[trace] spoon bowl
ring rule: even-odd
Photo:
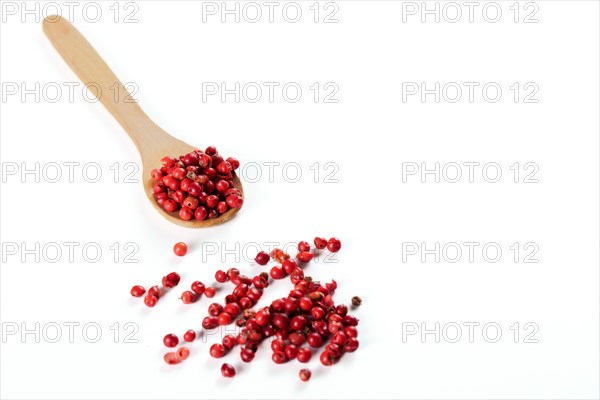
[[[60,16],[47,16],[43,22],[43,31],[57,51],[80,79],[120,124],[128,134],[136,146],[140,154],[142,162],[143,184],[145,193],[156,210],[169,221],[184,227],[195,228],[214,226],[230,220],[241,208],[232,208],[215,218],[201,221],[193,219],[188,221],[180,219],[177,212],[168,212],[159,205],[154,198],[153,186],[155,182],[150,178],[150,171],[161,166],[161,158],[167,155],[177,157],[195,150],[196,148],[168,134],[148,117],[113,72],[90,44],[73,25]],[[238,176],[233,172],[233,186],[243,192],[242,184]]]

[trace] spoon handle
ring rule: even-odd
[[[121,125],[129,135],[138,149],[142,153],[146,144],[162,139],[162,135],[167,135],[146,115],[121,82],[91,45],[77,29],[65,19],[58,16],[47,16],[43,22],[43,31],[57,51],[80,79]]]

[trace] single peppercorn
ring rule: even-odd
[[[309,380],[310,379],[312,374],[310,370],[308,369],[301,369],[299,372],[299,376],[301,380],[305,382]]]
[[[183,337],[186,342],[193,342],[196,338],[196,333],[194,330],[190,329],[184,333]]]
[[[166,347],[176,347],[179,342],[179,341],[178,337],[174,334],[170,333],[172,334],[168,334],[163,338],[163,342]]]
[[[260,265],[263,266],[267,264],[269,262],[270,258],[268,254],[264,251],[260,251],[255,258],[255,262]]]
[[[184,256],[187,252],[187,246],[186,244],[182,242],[179,242],[175,244],[173,249],[174,253],[178,256]]]
[[[214,343],[210,348],[210,355],[215,358],[220,358],[224,356],[226,352],[225,348],[222,344],[218,343]]]
[[[327,248],[330,252],[334,253],[339,251],[341,248],[341,241],[337,238],[333,237],[332,239],[331,237],[327,243]]]
[[[216,289],[212,287],[206,287],[204,293],[204,294],[207,298],[211,298],[215,296],[216,292]]]
[[[362,301],[361,297],[355,296],[353,298],[352,296],[351,302],[354,307],[357,307],[361,305]]]
[[[236,374],[235,368],[229,364],[225,363],[224,363],[221,368],[221,372],[224,377],[230,378],[235,376]]]
[[[135,297],[139,297],[143,296],[146,292],[145,288],[143,286],[137,285],[135,286],[133,286],[130,292],[131,295]]]

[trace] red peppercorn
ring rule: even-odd
[[[259,252],[255,258],[256,263],[260,265],[265,265],[269,262],[270,258],[268,254],[266,252],[262,251],[260,252]]]
[[[295,331],[303,329],[306,325],[308,321],[305,316],[299,315],[295,315],[292,319],[290,323],[290,329],[294,330]]]
[[[253,360],[255,356],[255,352],[252,350],[248,348],[242,348],[240,352],[240,356],[242,360],[242,361],[247,363],[252,361]]]
[[[291,259],[287,259],[285,260],[284,260],[281,267],[285,272],[288,275],[295,271],[297,267],[297,262]]]
[[[189,304],[193,303],[197,301],[197,296],[194,292],[190,291],[184,291],[181,296],[181,299],[184,304]]]
[[[301,380],[305,382],[309,380],[310,380],[312,374],[310,370],[308,369],[301,369],[299,373],[299,376]]]
[[[226,198],[226,203],[228,207],[233,208],[241,208],[241,205],[242,207],[244,201],[242,196],[238,194],[231,194],[233,195],[228,195]]]
[[[213,194],[215,190],[215,185],[212,181],[208,181],[204,186],[204,190],[207,194],[208,195],[213,195]]]
[[[168,212],[173,212],[177,210],[178,208],[178,203],[171,199],[165,199],[163,205],[164,209]]]
[[[215,280],[220,283],[223,283],[228,281],[229,279],[227,275],[224,271],[220,270],[217,270],[215,274]]]
[[[287,358],[284,352],[282,351],[277,351],[272,354],[272,359],[275,363],[280,364],[287,362]]]
[[[230,378],[235,376],[236,374],[235,368],[229,364],[225,363],[224,363],[221,368],[221,372],[224,377]]]
[[[237,343],[237,342],[236,338],[232,335],[225,335],[227,336],[223,337],[222,342],[223,346],[228,350],[231,350]]]
[[[182,180],[180,183],[180,189],[185,192],[187,192],[189,188],[190,183],[194,182],[190,179],[186,177],[187,178],[182,179]]]
[[[190,208],[183,206],[179,211],[179,217],[183,220],[187,220],[185,221],[192,219],[194,213]]]
[[[271,307],[275,312],[283,312],[285,309],[285,299],[277,299],[272,302]]]
[[[296,268],[291,274],[290,276],[290,280],[294,285],[304,280],[304,273],[300,268]]]
[[[325,348],[325,350],[330,350],[333,355],[334,359],[335,357],[336,359],[341,357],[343,353],[343,347],[337,344],[333,343],[329,343]]]
[[[204,294],[205,290],[206,289],[204,284],[203,283],[199,281],[196,281],[192,283],[191,287],[192,291],[199,295],[200,295]]]
[[[357,338],[358,334],[358,332],[355,326],[348,326],[344,328],[344,332],[347,337],[350,338]]]
[[[271,341],[271,348],[273,351],[274,352],[280,352],[285,350],[286,345],[284,341],[279,339],[278,339]]]
[[[263,327],[262,328],[262,332],[264,337],[269,337],[274,336],[276,331],[274,327],[271,325],[269,324]]]
[[[348,307],[346,305],[342,304],[341,304],[337,306],[336,307],[335,309],[337,314],[343,317],[347,315],[348,311]]]
[[[331,339],[331,343],[338,344],[336,345],[342,346],[346,343],[347,339],[348,339],[344,332],[340,331],[338,331]]]
[[[286,253],[281,250],[282,249],[274,248],[271,253],[271,257],[275,258],[279,263],[283,263],[283,261],[291,257]]]
[[[221,304],[217,303],[212,303],[208,308],[208,313],[212,316],[217,316],[223,312],[223,307]]]
[[[332,321],[328,323],[327,328],[328,326],[328,331],[332,334],[334,334],[343,329],[343,324],[340,322],[336,321]]]
[[[192,210],[195,210],[199,205],[199,201],[197,197],[189,196],[184,199],[183,204],[186,207]]]
[[[339,251],[341,247],[341,241],[338,239],[334,237],[332,239],[331,237],[327,243],[327,248],[330,252],[334,253]]]
[[[133,286],[130,292],[132,296],[136,297],[140,297],[144,295],[146,291],[144,287],[139,285],[135,285],[137,286]]]
[[[270,270],[270,274],[272,278],[277,280],[279,279],[283,279],[285,275],[283,269],[279,267],[275,266]]]
[[[258,302],[260,298],[261,298],[263,293],[262,289],[252,288],[251,288],[247,290],[246,296],[254,302]]]
[[[324,249],[327,245],[327,240],[323,238],[319,237],[315,237],[314,242],[316,248],[319,249]]]
[[[225,201],[220,201],[217,205],[217,210],[220,214],[224,214],[229,208],[229,207]]]
[[[229,303],[224,307],[224,311],[233,317],[235,317],[239,315],[241,311],[241,307],[236,303],[232,302],[233,303]]]
[[[173,179],[169,181],[168,187],[173,191],[178,191],[180,188],[180,181],[176,179]]]
[[[216,184],[216,188],[218,192],[220,192],[224,193],[229,189],[229,185],[228,181],[221,179]]]
[[[219,197],[215,195],[208,195],[206,199],[206,207],[210,209],[212,209],[216,208],[219,202]]]
[[[326,350],[321,353],[320,358],[321,363],[325,366],[332,366],[335,360],[335,356],[330,350]]]
[[[211,156],[217,153],[217,150],[215,146],[209,146],[205,149],[205,153],[209,156]]]
[[[190,329],[184,333],[183,337],[186,342],[192,342],[194,341],[196,337],[196,333],[194,330]]]
[[[182,242],[179,242],[175,244],[173,249],[174,253],[178,256],[184,256],[187,252],[187,246],[186,244]]]
[[[159,169],[153,169],[151,172],[151,176],[152,180],[156,181],[160,181],[162,179],[163,175],[162,171]]]
[[[231,315],[227,313],[223,312],[218,317],[218,321],[219,325],[227,325],[231,323],[232,319]]]
[[[310,349],[306,347],[303,347],[298,349],[297,358],[298,362],[305,363],[309,362],[312,356],[312,353]]]
[[[358,324],[358,320],[356,317],[349,315],[347,315],[343,317],[343,324],[346,326],[357,326]]]
[[[217,175],[217,173],[215,169],[211,167],[209,167],[205,169],[204,174],[210,179],[215,179]]]
[[[299,307],[304,311],[308,311],[312,309],[313,308],[313,304],[311,300],[307,297],[303,297],[299,299]]]
[[[298,260],[305,263],[310,262],[314,257],[314,253],[307,251],[302,251],[304,252],[299,252],[296,257],[297,257]]]
[[[208,215],[208,211],[205,206],[200,206],[195,210],[194,214],[194,218],[197,220],[201,221],[206,219]]]
[[[357,350],[359,346],[359,343],[357,339],[355,338],[349,337],[343,347],[344,351],[349,352],[353,352]]]
[[[161,193],[165,191],[165,187],[164,183],[160,182],[153,186],[153,192],[156,194]]]
[[[308,291],[309,283],[306,279],[302,281],[297,283],[294,287],[295,290],[299,290],[300,291],[304,294]],[[313,279],[311,278],[309,277],[309,279]]]
[[[181,362],[181,360],[177,355],[175,352],[169,352],[164,355],[164,359],[167,364],[172,365],[177,364]]]
[[[250,330],[248,334],[248,341],[253,343],[257,343],[261,341],[262,341],[263,338],[262,331],[252,330]]]
[[[177,350],[176,355],[179,360],[184,360],[188,358],[190,353],[190,350],[186,347],[182,347]]]
[[[177,160],[172,157],[166,156],[161,159],[161,161],[162,165],[166,167],[172,167],[176,161]]]
[[[259,275],[260,276],[256,276],[252,279],[252,283],[256,288],[261,289],[265,288],[268,286],[268,282],[264,277]]]
[[[258,312],[257,313],[255,317],[255,323],[259,325],[260,326],[266,326],[270,321],[270,312],[268,308],[264,308]]]
[[[282,313],[278,313],[273,316],[272,322],[274,326],[280,329],[286,329],[289,325],[290,321],[288,316]]]
[[[233,157],[229,157],[225,160],[231,164],[233,170],[239,169],[240,163],[236,158]]]
[[[176,347],[179,342],[179,341],[178,337],[174,334],[168,334],[164,336],[163,341],[164,345],[167,347]]]
[[[288,330],[286,329],[279,329],[275,331],[275,337],[278,339],[282,340],[286,340],[288,337]],[[275,329],[274,327],[273,329]]]
[[[320,334],[316,332],[312,332],[314,333],[309,334],[307,340],[309,346],[314,347],[316,348],[321,346],[322,344],[322,338]]]
[[[245,297],[248,291],[248,286],[245,284],[238,284],[234,289],[232,293],[232,295],[236,297],[236,298],[240,298]]]
[[[164,202],[169,199],[168,194],[164,192],[160,192],[162,193],[158,193],[154,196],[158,205],[164,206]]]
[[[199,197],[203,190],[202,186],[197,182],[192,182],[190,183],[189,184],[188,189],[187,191],[189,195],[195,197]]]
[[[202,322],[202,326],[203,328],[208,330],[217,328],[218,326],[218,320],[216,317],[212,316],[208,316],[204,318]]]
[[[288,339],[290,343],[295,345],[296,346],[301,346],[306,340],[306,338],[304,334],[300,332],[292,332],[294,333],[290,333],[287,339]]]
[[[298,244],[298,251],[301,252],[307,252],[310,250],[310,246],[308,242],[304,241],[300,241]]]
[[[224,356],[226,352],[225,348],[222,344],[216,343],[210,347],[210,355],[215,358],[220,358]]]
[[[312,325],[314,330],[320,335],[323,336],[328,336],[330,333],[328,329],[328,325],[326,322],[321,320],[322,321],[313,321]]]
[[[149,295],[148,295],[144,298],[144,302],[146,306],[150,307],[154,307],[158,300],[157,297]]]
[[[229,279],[233,281],[234,278],[239,276],[240,274],[240,273],[239,269],[235,268],[229,268],[227,271],[227,275],[229,278]]]
[[[180,204],[184,201],[185,197],[185,193],[181,190],[177,190],[174,192],[172,192],[172,196],[171,196],[173,200]]]
[[[359,307],[361,305],[362,301],[360,297],[356,296],[353,296],[351,300],[353,308],[354,307]]]
[[[181,278],[179,274],[175,272],[173,272],[162,278],[162,284],[164,287],[171,288],[177,286],[180,281]]]
[[[232,164],[227,161],[223,161],[219,163],[216,168],[217,172],[221,173],[222,174],[226,174],[232,171],[233,169]]]
[[[208,298],[213,298],[216,293],[216,289],[212,287],[206,287],[205,290],[204,295]]]
[[[324,318],[325,316],[325,312],[323,308],[317,306],[311,309],[311,314],[314,320],[320,320]]]
[[[152,296],[156,297],[157,301],[161,296],[162,294],[162,290],[156,285],[151,287],[150,287],[148,291],[147,296]]]
[[[178,167],[179,168],[175,168],[171,173],[171,176],[176,179],[179,180],[183,179],[186,175],[186,171],[182,168]]]
[[[298,353],[298,349],[295,345],[291,344],[290,344],[286,346],[284,352],[288,360],[292,360],[296,358]]]
[[[299,304],[298,300],[297,300],[293,298],[287,298],[284,303],[284,307],[286,312],[289,314],[294,313],[298,308]]]

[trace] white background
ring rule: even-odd
[[[100,105],[85,101],[80,86],[70,102],[66,90],[57,102],[49,102],[49,95],[7,95],[6,88],[79,81],[45,39],[35,15],[4,14],[1,28],[1,154],[3,171],[23,162],[28,167],[68,162],[99,163],[103,174],[98,183],[87,183],[78,168],[72,184],[65,175],[58,183],[19,174],[2,177],[2,244],[18,243],[17,255],[4,254],[1,276],[1,397],[8,398],[599,398],[598,132],[599,11],[598,2],[537,1],[536,23],[524,23],[524,3],[516,24],[511,2],[499,2],[503,15],[496,24],[485,21],[480,3],[470,24],[465,5],[461,21],[453,23],[403,14],[403,2],[338,1],[337,23],[313,23],[312,2],[301,3],[302,17],[298,23],[285,22],[278,7],[273,22],[220,21],[219,14],[202,21],[202,2],[137,1],[137,23],[123,23],[124,7],[115,24],[112,2],[101,2],[103,13],[98,23],[87,21],[77,7],[73,21],[123,81],[137,84],[140,104],[163,129],[196,146],[216,145],[223,154],[263,165],[259,182],[245,181],[246,203],[236,218],[223,226],[193,231],[170,224],[156,213],[144,197],[141,184],[124,182],[124,163],[139,162],[138,153],[122,129]],[[237,265],[248,275],[263,270],[242,259],[250,243],[310,241],[316,235],[341,237],[343,246],[336,263],[320,261],[308,267],[307,273],[323,281],[334,277],[340,285],[335,300],[345,302],[358,293],[365,301],[355,314],[360,320],[360,349],[330,369],[320,366],[315,356],[310,364],[314,376],[307,385],[298,380],[298,362],[276,366],[266,345],[251,364],[242,364],[236,350],[222,361],[209,358],[208,349],[215,338],[191,344],[192,356],[183,364],[171,368],[162,361],[164,334],[200,327],[209,299],[185,307],[176,297],[197,278],[211,285],[215,269]],[[274,103],[211,99],[202,102],[202,83],[297,82],[304,90],[297,103],[286,102],[278,91]],[[457,103],[413,96],[403,103],[403,82],[480,83],[471,104],[465,91]],[[480,162],[472,184],[465,175],[457,184],[417,175],[402,179],[403,162],[420,164]],[[479,242],[473,263],[465,252],[458,262],[403,254],[403,242],[421,244]],[[128,294],[132,284],[155,285],[170,270],[182,273],[182,283],[150,310]],[[56,264],[29,254],[21,263],[22,247],[78,241],[73,263],[65,252]],[[401,337],[408,323],[465,327],[457,344],[431,335]],[[49,330],[54,322],[64,327],[57,344],[41,336],[6,333],[12,327],[33,329],[37,323]],[[313,102],[312,83],[337,83],[339,103]],[[515,182],[511,164],[536,163],[538,183]],[[510,85],[537,84],[536,103],[523,103],[524,91],[515,103]],[[482,164],[498,162],[503,172],[498,183],[488,183],[481,175]],[[82,259],[81,246],[95,242],[104,250],[97,264]],[[480,250],[485,243],[497,243],[504,253],[497,263],[485,261]],[[86,341],[80,330],[85,323],[98,323],[103,333],[97,344]],[[495,81],[504,91],[495,104],[482,98],[481,86]],[[502,327],[502,338],[490,344],[480,330],[488,322]],[[298,162],[303,176],[296,184],[281,173],[283,164]],[[281,282],[266,290],[262,305],[288,291],[288,283]],[[235,380],[222,379],[219,368],[224,360],[239,368]],[[126,322],[138,324],[137,343],[123,343]],[[177,240],[190,244],[189,255],[178,260],[170,249]],[[125,263],[123,246],[132,241],[139,247],[134,263]],[[337,164],[336,183],[324,183],[324,163]],[[525,263],[525,242],[538,246],[537,263]],[[527,322],[537,325],[536,343],[524,343]],[[480,323],[471,344],[464,322]],[[281,162],[270,182],[265,162]],[[70,344],[65,323],[80,323]],[[116,241],[121,248],[117,263],[109,247]],[[116,184],[111,166],[117,161],[122,172]],[[517,241],[521,248],[516,264],[510,246]],[[321,171],[316,183],[311,166],[318,161]],[[110,327],[120,323],[118,344]],[[510,327],[520,323],[518,344]]]

